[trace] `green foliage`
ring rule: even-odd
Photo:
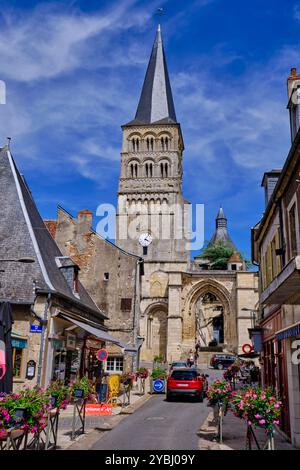
[[[158,362],[162,363],[163,361],[163,356],[161,355],[158,355],[154,356],[154,362]]]
[[[82,389],[83,391],[83,397],[89,399],[94,392],[94,388],[91,381],[86,377],[85,376],[81,378],[77,378],[75,382],[71,384],[71,387],[70,394],[73,399],[75,396],[75,390],[78,389]]]
[[[205,260],[208,260],[209,264],[209,269],[216,270],[227,270],[228,261],[234,252],[233,247],[227,243],[226,243],[220,241],[213,244],[208,244],[202,251],[198,258]],[[242,260],[244,260],[247,269],[251,267],[251,262],[243,257],[241,253],[239,253]]]
[[[151,377],[154,379],[162,379],[166,378],[166,374],[165,370],[162,369],[158,367],[152,370]]]

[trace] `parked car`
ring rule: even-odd
[[[169,368],[170,373],[173,369],[177,368],[175,369],[182,368],[186,368],[188,367],[186,362],[184,361],[173,361],[170,365],[170,370]]]
[[[183,369],[174,369],[169,376],[167,380],[167,400],[170,401],[173,397],[178,396],[193,396],[203,403],[204,393],[204,380],[196,369],[185,368]]]
[[[238,358],[234,355],[218,354],[214,354],[211,359],[210,364],[213,368],[221,370],[225,368],[227,368],[234,363],[237,359]]]

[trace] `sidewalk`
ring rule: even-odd
[[[246,446],[246,426],[245,421],[235,417],[231,411],[229,411],[223,420],[223,444],[218,443],[216,439],[217,431],[217,423],[214,417],[213,409],[209,414],[208,417],[199,431],[200,443],[200,448],[203,450],[245,450]],[[275,450],[298,450],[282,436],[279,432],[275,431],[274,438],[275,446]],[[254,433],[261,448],[263,446],[266,440],[266,436],[264,430],[260,428],[254,428]],[[252,449],[257,450],[255,442],[252,442]]]
[[[87,415],[85,419],[85,433],[76,436],[75,440],[71,440],[73,416],[73,405],[69,405],[66,410],[62,411],[60,415],[59,422],[57,442],[57,450],[84,450],[90,447],[100,438],[102,434],[112,429],[129,414],[131,414],[152,396],[147,393],[144,395],[140,395],[138,391],[132,391],[131,396],[130,405],[125,407],[119,405],[112,408],[112,415],[97,416]],[[78,427],[80,427],[80,423],[78,423]]]

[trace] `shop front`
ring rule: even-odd
[[[286,355],[286,345],[284,341],[277,337],[276,334],[282,327],[282,316],[281,309],[273,314],[261,323],[262,330],[263,350],[262,356],[263,366],[263,385],[271,388],[276,391],[277,395],[283,404],[280,422],[280,428],[286,435],[290,436],[289,402],[288,393],[287,368]]]

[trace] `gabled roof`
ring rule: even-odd
[[[127,125],[140,124],[148,124],[153,123],[168,124],[177,123],[176,115],[167,66],[162,39],[160,25],[158,25],[157,31],[150,58],[138,106],[135,117],[136,118]]]
[[[80,282],[78,288],[79,298],[75,295],[57,264],[56,259],[64,257],[46,227],[39,213],[26,182],[20,174],[7,146],[0,150],[0,195],[1,213],[0,236],[0,268],[5,271],[1,273],[0,292],[1,298],[20,303],[33,303],[35,295],[34,286],[39,290],[59,295],[75,304],[79,307],[91,310],[101,318],[106,317],[98,308]],[[17,260],[23,257],[33,258],[35,262],[28,264],[12,261],[2,261],[6,260]]]

